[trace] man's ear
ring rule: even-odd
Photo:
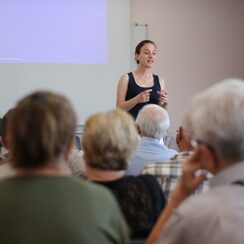
[[[183,130],[181,126],[178,128],[178,133],[176,135],[176,142],[178,146],[181,141],[183,137]]]
[[[0,145],[4,146],[3,145],[3,143],[2,136],[0,136]]]
[[[178,129],[176,136],[176,143],[180,151],[184,151],[185,150],[183,141],[184,137],[183,132],[183,128],[180,126]]]
[[[220,166],[221,167],[215,153],[212,148],[211,149],[208,145],[202,144],[198,146],[198,152],[201,164],[202,167],[206,169],[210,172],[214,174],[216,174],[219,170]]]

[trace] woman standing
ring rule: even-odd
[[[135,51],[135,59],[138,65],[136,70],[132,72],[122,75],[119,81],[117,88],[117,97],[116,106],[123,109],[127,111],[135,118],[136,118],[139,111],[145,104],[157,104],[164,107],[167,105],[167,93],[165,90],[165,83],[163,79],[157,75],[152,73],[152,68],[156,60],[156,55],[157,49],[156,45],[153,41],[149,40],[143,40],[136,46]]]

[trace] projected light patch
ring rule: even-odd
[[[107,63],[108,59],[108,44],[107,21],[107,0],[33,0],[0,0],[0,63],[70,63],[93,64],[100,64]]]

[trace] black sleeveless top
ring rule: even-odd
[[[135,120],[139,111],[144,105],[149,104],[159,104],[159,96],[157,93],[157,91],[161,91],[161,87],[159,82],[159,78],[158,76],[153,74],[153,86],[151,87],[141,87],[137,85],[133,75],[131,71],[130,73],[128,73],[129,78],[128,82],[128,86],[125,100],[127,101],[128,100],[136,96],[140,93],[148,89],[152,89],[151,93],[150,94],[150,99],[148,102],[140,103],[137,104],[132,108],[128,111],[134,118]]]
[[[141,175],[139,176],[125,176],[119,179],[111,181],[103,182],[94,181],[101,185],[102,185],[111,190],[118,202],[123,214],[132,232],[132,238],[146,238],[154,225],[166,204],[166,200],[161,188],[158,183],[155,177],[151,175]]]

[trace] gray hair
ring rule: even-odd
[[[200,93],[194,97],[191,109],[191,114],[194,138],[203,142],[211,146],[214,150],[218,158],[230,162],[235,162],[244,159],[244,83],[242,80],[236,79],[230,79],[218,83],[212,86],[208,89]]]
[[[165,109],[157,105],[153,104],[149,104],[147,105],[146,105],[140,110],[136,119],[136,123],[139,127],[143,135],[143,136],[160,139],[164,137],[170,125],[169,115]]]

